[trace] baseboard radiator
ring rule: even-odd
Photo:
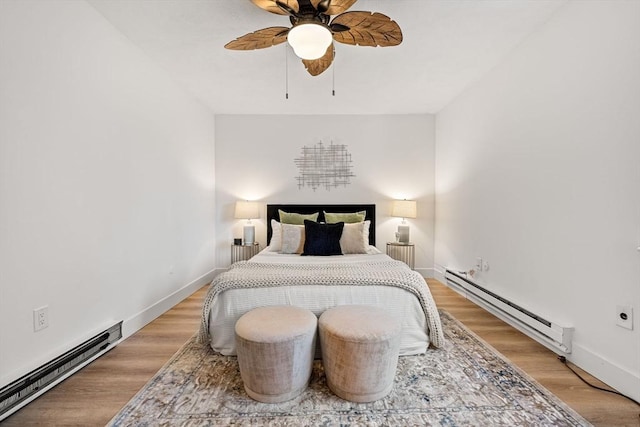
[[[45,364],[0,389],[0,421],[7,417],[74,373],[114,347],[116,342],[122,338],[122,320],[112,326]]]
[[[445,278],[449,286],[462,293],[468,298],[503,320],[539,342],[558,354],[566,354],[571,353],[571,348],[573,328],[561,326],[546,319],[520,306],[473,282],[462,273],[446,269]]]

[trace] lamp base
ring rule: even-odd
[[[409,242],[410,230],[409,232],[410,227],[407,225],[399,225],[398,228],[397,234],[399,243],[408,244]]]
[[[255,229],[254,225],[245,225],[243,229],[243,240],[245,245],[250,245],[254,244],[255,238]]]

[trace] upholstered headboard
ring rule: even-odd
[[[375,217],[375,204],[331,204],[325,205],[319,204],[305,205],[291,204],[267,204],[267,245],[271,240],[272,234],[271,219],[275,219],[276,221],[280,221],[279,215],[279,211],[307,214],[319,212],[318,222],[324,222],[324,212],[339,213],[348,213],[364,211],[366,212],[365,220],[371,221],[369,236],[369,244],[375,246],[376,238],[375,234],[376,228]]]

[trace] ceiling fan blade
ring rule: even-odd
[[[282,9],[277,5],[276,0],[251,0],[254,4],[262,9],[275,14],[284,15],[289,15],[289,13]],[[282,3],[286,5],[297,13],[299,10],[298,0],[278,0]]]
[[[226,44],[224,47],[228,49],[237,50],[250,50],[266,48],[285,42],[287,39],[288,27],[269,27],[244,35]]]
[[[313,60],[302,60],[303,64],[304,64],[306,69],[312,76],[316,76],[322,73],[330,67],[334,59],[334,48],[333,43],[327,48],[326,53],[321,58]]]
[[[399,45],[403,40],[402,32],[398,24],[387,16],[383,14],[375,12],[357,11],[359,12],[346,12],[334,18],[330,25],[334,31],[334,40],[346,44],[362,46],[379,46],[383,47]],[[348,27],[348,30],[343,30],[343,27]],[[336,28],[333,27],[335,23]]]
[[[357,0],[331,0],[328,10],[324,13],[327,15],[338,15],[347,11],[352,5],[356,3]],[[312,5],[313,3],[314,8],[318,9],[318,5],[324,0],[311,0]]]

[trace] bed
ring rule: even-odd
[[[375,248],[375,205],[309,205],[271,204],[267,206],[267,247],[251,259],[234,263],[228,271],[217,276],[211,284],[204,302],[199,338],[203,342],[208,342],[213,350],[224,355],[236,355],[234,328],[238,318],[255,307],[273,305],[292,305],[307,308],[319,317],[329,307],[348,304],[365,304],[383,307],[401,320],[402,330],[400,355],[424,354],[430,346],[439,347],[444,340],[439,316],[432,297],[422,277],[403,263],[392,259]],[[283,224],[282,220],[291,221],[290,214],[294,214],[295,221],[318,212],[314,222],[308,219],[302,224]],[[347,254],[326,257],[324,245],[329,241],[329,253],[335,253],[336,235],[340,242],[338,250]],[[321,249],[314,249],[315,242],[322,242]]]

